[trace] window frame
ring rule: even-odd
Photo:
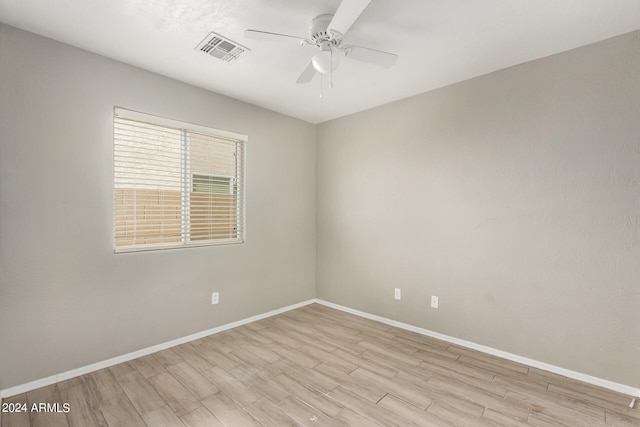
[[[182,121],[123,108],[115,106],[113,111],[112,134],[112,147],[113,151],[112,164],[113,177],[112,182],[112,200],[113,204],[112,235],[113,250],[115,254],[123,253],[142,252],[171,249],[178,249],[209,246],[217,246],[244,243],[246,234],[246,186],[245,175],[247,135]],[[240,161],[240,167],[236,166],[236,174],[232,176],[211,174],[189,171],[188,176],[182,173],[181,196],[184,205],[185,196],[189,201],[189,192],[193,190],[193,182],[196,175],[204,175],[229,179],[230,190],[233,195],[233,185],[239,186],[239,194],[236,203],[237,214],[235,215],[237,236],[233,238],[210,239],[205,241],[197,240],[190,240],[191,230],[182,230],[180,242],[162,243],[150,243],[121,246],[116,246],[116,202],[115,198],[116,188],[116,140],[115,129],[116,119],[130,120],[180,130],[185,135],[190,132],[216,138],[230,140],[239,145]],[[184,207],[181,212],[181,223],[185,224],[190,222],[189,216],[190,206]],[[185,162],[189,155],[188,148],[183,147],[181,157]]]

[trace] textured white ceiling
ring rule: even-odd
[[[341,0],[0,0],[0,21],[32,32],[207,89],[315,123],[338,117],[507,67],[595,42],[640,28],[640,0],[373,0],[344,38],[348,43],[396,53],[400,58],[390,70],[344,58],[333,76],[334,88],[329,90],[328,79],[324,79],[324,95],[321,100],[319,75],[308,85],[296,85],[297,78],[315,52],[313,47],[302,47],[294,43],[280,43],[245,39],[244,30],[251,28],[306,37],[310,20],[317,15],[336,12]],[[212,30],[252,49],[233,64],[219,61],[193,49]]]

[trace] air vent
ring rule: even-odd
[[[233,62],[239,58],[242,53],[251,50],[214,32],[212,32],[195,48],[200,51],[227,62]]]

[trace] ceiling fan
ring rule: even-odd
[[[338,66],[341,56],[388,68],[392,66],[397,60],[397,55],[373,49],[343,43],[344,36],[371,1],[372,0],[343,0],[334,15],[330,14],[324,14],[313,18],[309,27],[309,37],[305,38],[296,36],[250,29],[245,31],[245,37],[252,39],[281,41],[286,40],[297,40],[301,46],[315,46],[320,50],[310,61],[297,80],[298,84],[311,82],[316,73],[326,74],[330,73]]]

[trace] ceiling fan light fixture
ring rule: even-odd
[[[332,49],[329,46],[326,50],[324,49],[315,55],[313,57],[311,61],[315,69],[320,73],[325,74],[329,73],[334,70],[338,66],[339,62],[339,55],[333,53]]]
[[[373,0],[341,0],[335,14],[327,14],[319,15],[312,19],[309,29],[309,38],[265,31],[248,29],[244,32],[247,38],[266,40],[297,41],[299,45],[316,47],[320,50],[310,60],[296,81],[297,85],[311,82],[316,74],[324,75],[331,74],[338,66],[342,57],[389,68],[396,62],[398,56],[394,54],[364,47],[345,44],[343,38],[357,19]]]

